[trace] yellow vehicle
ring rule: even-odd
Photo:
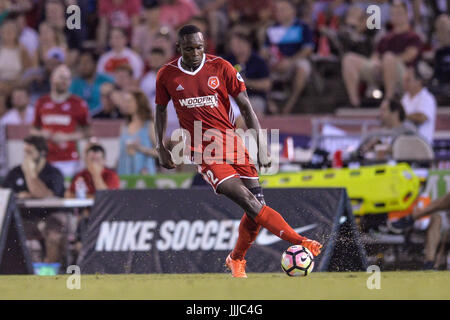
[[[263,187],[268,188],[309,188],[342,187],[346,189],[352,204],[353,212],[356,215],[384,213],[395,211],[405,210],[412,204],[419,194],[420,186],[420,180],[408,164],[404,163],[393,165],[386,164],[360,167],[355,169],[345,168],[314,170],[308,170],[292,173],[282,173],[274,175],[264,175],[260,176],[260,181]]]

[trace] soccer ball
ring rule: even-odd
[[[311,252],[306,248],[300,245],[293,245],[283,252],[281,261],[281,265],[283,270],[287,275],[292,276],[305,276],[312,272],[314,265],[314,258]]]

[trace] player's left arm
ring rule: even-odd
[[[246,90],[242,91],[234,98],[239,108],[244,121],[247,128],[252,130],[254,137],[257,142],[258,150],[258,161],[260,166],[267,167],[271,166],[270,153],[268,148],[267,139],[266,135],[262,133],[260,124],[255,112],[252,107]]]

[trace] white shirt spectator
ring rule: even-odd
[[[140,84],[141,90],[145,93],[149,100],[152,106],[157,107],[155,106],[156,88],[156,71],[148,71],[144,76]],[[172,100],[170,100],[167,106],[167,123],[166,138],[170,138],[172,133],[175,129],[179,128],[179,121]]]
[[[39,34],[33,29],[29,27],[25,27],[22,31],[19,40],[20,44],[21,44],[26,48],[28,52],[30,57],[34,56],[37,52],[39,45]]]
[[[0,118],[0,124],[5,125],[13,125],[28,124],[32,124],[34,119],[34,108],[32,105],[28,105],[25,111],[24,118],[22,119],[17,109],[13,109],[8,111],[4,116]]]
[[[428,88],[423,88],[420,92],[413,97],[411,97],[409,93],[405,93],[401,101],[405,111],[406,115],[417,113],[421,113],[428,117],[426,121],[417,127],[419,134],[423,136],[430,145],[432,145],[435,128],[436,114],[437,110],[437,106],[436,101],[434,97],[427,89]]]
[[[144,68],[144,64],[140,56],[134,51],[128,48],[124,48],[119,54],[113,51],[109,51],[105,53],[101,56],[97,65],[97,73],[105,73],[111,75],[113,75],[114,70],[119,66],[125,63],[129,64],[133,71],[133,77],[136,79],[141,79]]]

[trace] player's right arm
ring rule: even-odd
[[[156,142],[156,149],[158,153],[159,162],[164,168],[171,169],[175,168],[175,165],[172,159],[171,153],[164,144],[164,139],[167,126],[167,105],[157,105],[156,108],[155,124]]]
[[[161,166],[168,169],[172,169],[175,168],[171,153],[166,147],[164,143],[164,139],[167,126],[167,105],[171,98],[171,97],[165,85],[164,76],[164,67],[157,72],[156,86],[156,93],[155,102],[156,106],[155,125],[156,147],[158,154],[158,158]]]

